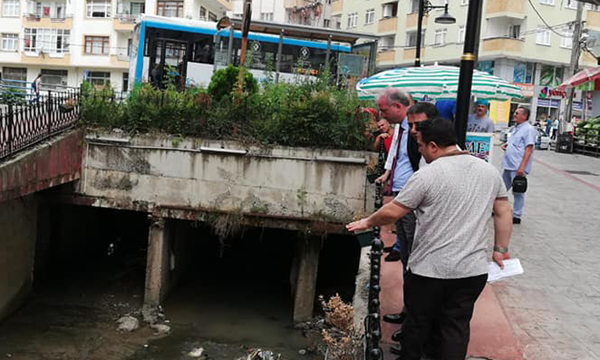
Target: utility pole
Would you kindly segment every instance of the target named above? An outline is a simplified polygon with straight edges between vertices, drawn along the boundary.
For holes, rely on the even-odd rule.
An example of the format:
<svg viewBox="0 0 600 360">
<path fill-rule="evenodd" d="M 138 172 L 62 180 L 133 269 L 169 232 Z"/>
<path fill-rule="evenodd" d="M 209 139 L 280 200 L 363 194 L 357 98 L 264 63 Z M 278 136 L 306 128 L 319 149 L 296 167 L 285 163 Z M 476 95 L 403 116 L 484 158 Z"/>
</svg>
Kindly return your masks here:
<svg viewBox="0 0 600 360">
<path fill-rule="evenodd" d="M 572 43 L 572 49 L 570 63 L 568 70 L 567 78 L 575 74 L 578 70 L 578 64 L 581 51 L 580 41 L 581 35 L 581 26 L 584 2 L 578 1 L 576 16 L 573 32 Z M 564 113 L 559 124 L 558 134 L 564 133 L 565 128 L 565 123 L 571 121 L 573 103 L 573 99 L 575 88 L 571 86 L 567 91 L 566 104 Z"/>
</svg>

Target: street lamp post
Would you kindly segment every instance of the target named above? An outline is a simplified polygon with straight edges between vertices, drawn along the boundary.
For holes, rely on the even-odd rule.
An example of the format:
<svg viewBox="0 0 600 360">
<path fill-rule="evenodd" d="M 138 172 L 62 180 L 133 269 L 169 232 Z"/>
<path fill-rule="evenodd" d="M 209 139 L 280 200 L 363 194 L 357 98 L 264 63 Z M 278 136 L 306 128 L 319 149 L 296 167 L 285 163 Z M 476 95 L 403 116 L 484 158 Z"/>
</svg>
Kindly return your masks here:
<svg viewBox="0 0 600 360">
<path fill-rule="evenodd" d="M 464 149 L 466 137 L 467 120 L 470 104 L 470 98 L 472 86 L 472 80 L 474 68 L 477 57 L 477 47 L 480 22 L 478 18 L 482 4 L 482 0 L 470 0 L 468 10 L 463 54 L 461 58 L 461 62 L 457 97 L 456 112 L 455 127 L 459 145 Z"/>
<path fill-rule="evenodd" d="M 434 9 L 444 9 L 444 13 L 440 16 L 435 19 L 435 23 L 446 24 L 454 24 L 457 20 L 449 14 L 448 9 L 448 2 L 444 5 L 435 6 L 431 4 L 429 0 L 419 0 L 419 4 L 417 24 L 416 52 L 415 57 L 415 67 L 419 67 L 421 65 L 420 60 L 421 51 L 422 31 L 422 24 L 424 16 Z"/>
</svg>

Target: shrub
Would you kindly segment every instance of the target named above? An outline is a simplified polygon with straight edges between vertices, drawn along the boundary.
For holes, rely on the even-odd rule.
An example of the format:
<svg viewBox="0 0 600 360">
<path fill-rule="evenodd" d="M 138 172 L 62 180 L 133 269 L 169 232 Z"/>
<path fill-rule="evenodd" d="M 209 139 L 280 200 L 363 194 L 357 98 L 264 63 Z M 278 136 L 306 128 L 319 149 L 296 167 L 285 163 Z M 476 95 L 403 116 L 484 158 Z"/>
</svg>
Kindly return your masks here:
<svg viewBox="0 0 600 360">
<path fill-rule="evenodd" d="M 209 94 L 213 100 L 218 101 L 231 94 L 233 90 L 237 89 L 238 84 L 239 68 L 232 65 L 230 65 L 225 68 L 217 70 L 212 76 L 208 89 Z M 257 93 L 258 89 L 258 84 L 251 73 L 244 69 L 244 82 L 243 91 L 249 94 Z"/>
</svg>

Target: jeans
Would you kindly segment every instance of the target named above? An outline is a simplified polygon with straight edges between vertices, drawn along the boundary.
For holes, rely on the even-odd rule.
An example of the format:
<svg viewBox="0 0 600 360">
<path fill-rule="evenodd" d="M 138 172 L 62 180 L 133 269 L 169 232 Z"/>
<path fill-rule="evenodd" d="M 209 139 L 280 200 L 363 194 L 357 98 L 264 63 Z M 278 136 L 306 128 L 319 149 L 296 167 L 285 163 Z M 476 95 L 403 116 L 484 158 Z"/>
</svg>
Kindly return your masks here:
<svg viewBox="0 0 600 360">
<path fill-rule="evenodd" d="M 396 241 L 393 247 L 393 249 L 400 252 L 400 257 L 404 270 L 407 267 L 410 254 L 411 253 L 416 225 L 416 218 L 413 212 L 411 211 L 395 223 L 396 229 Z"/>
<path fill-rule="evenodd" d="M 413 274 L 409 271 L 405 279 L 404 285 L 405 303 L 407 311 L 407 317 L 403 326 L 403 337 L 401 341 L 401 360 L 420 360 L 424 352 L 424 347 L 429 340 L 434 339 L 436 358 L 447 360 L 465 360 L 470 336 L 470 321 L 472 317 L 475 302 L 481 293 L 487 281 L 487 274 L 465 278 L 455 279 L 436 279 Z"/>
<path fill-rule="evenodd" d="M 514 197 L 513 216 L 517 218 L 521 218 L 523 212 L 524 204 L 524 193 L 513 193 Z M 516 175 L 516 171 L 510 170 L 503 170 L 502 177 L 504 182 L 507 189 L 507 191 L 511 189 L 513 180 Z"/>
</svg>

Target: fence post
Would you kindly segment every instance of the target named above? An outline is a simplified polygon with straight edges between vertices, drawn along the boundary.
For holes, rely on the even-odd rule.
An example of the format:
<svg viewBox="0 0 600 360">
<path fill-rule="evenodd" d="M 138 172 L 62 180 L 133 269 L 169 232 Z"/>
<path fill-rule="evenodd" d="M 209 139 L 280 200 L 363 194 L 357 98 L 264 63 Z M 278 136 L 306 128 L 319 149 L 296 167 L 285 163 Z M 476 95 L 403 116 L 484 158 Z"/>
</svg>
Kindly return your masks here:
<svg viewBox="0 0 600 360">
<path fill-rule="evenodd" d="M 9 103 L 8 106 L 8 111 L 7 115 L 8 115 L 7 119 L 8 135 L 8 145 L 9 143 L 8 150 L 8 154 L 12 153 L 12 148 L 13 148 L 12 144 L 13 140 L 13 133 L 14 129 L 13 120 L 14 115 L 13 104 Z"/>
<path fill-rule="evenodd" d="M 46 107 L 46 111 L 48 115 L 48 135 L 52 134 L 51 133 L 53 116 L 52 115 L 52 96 L 50 91 L 48 91 L 48 95 Z"/>
</svg>

